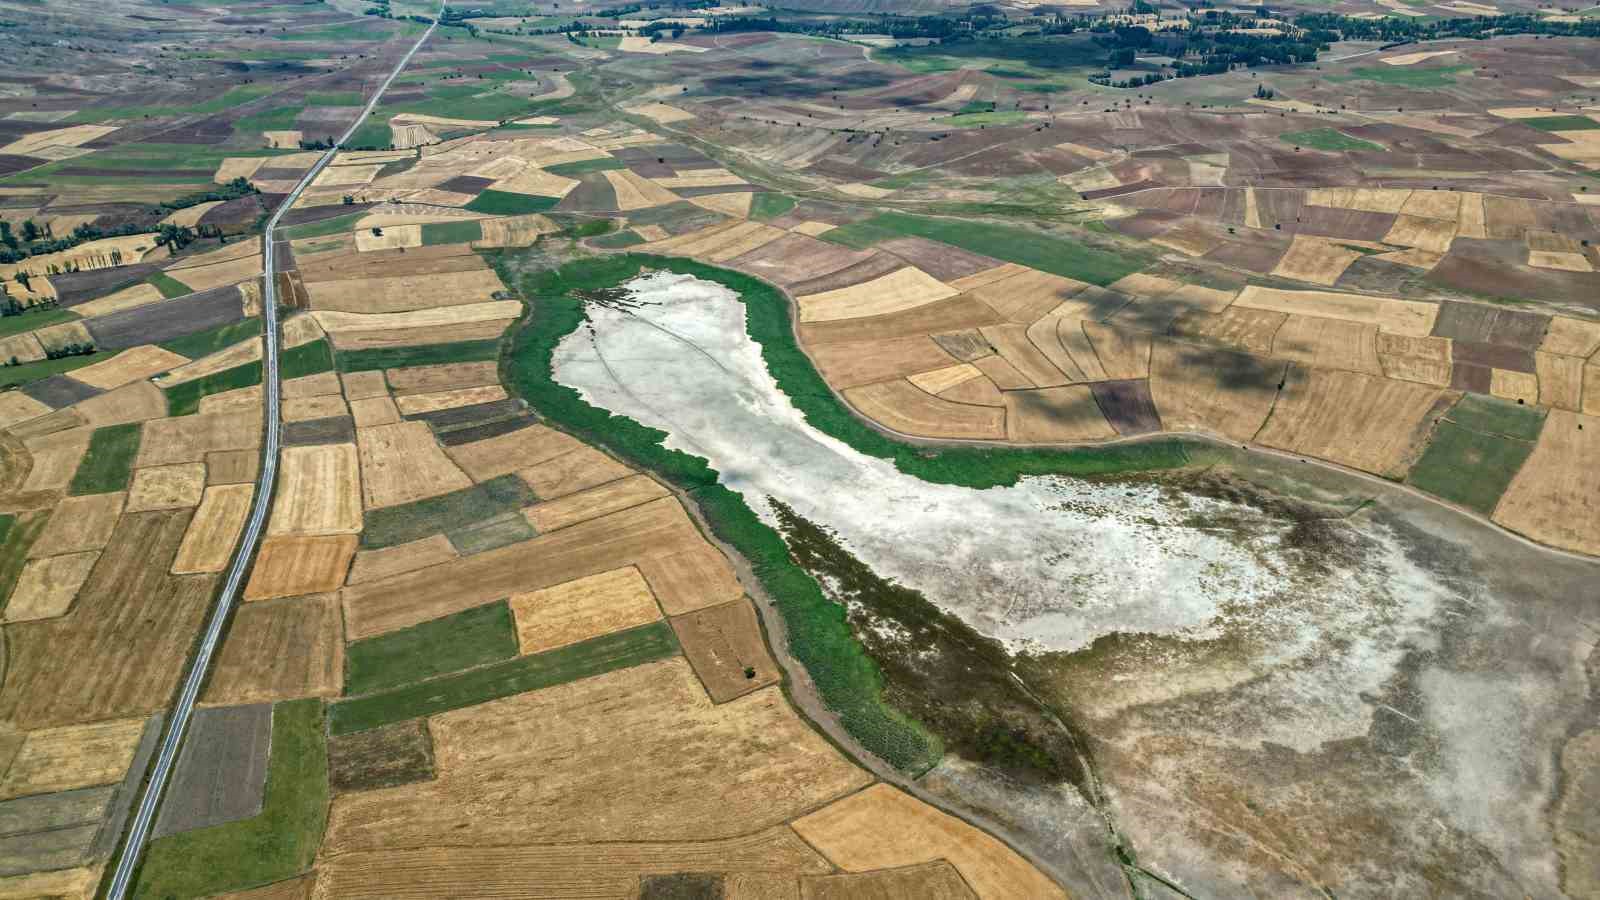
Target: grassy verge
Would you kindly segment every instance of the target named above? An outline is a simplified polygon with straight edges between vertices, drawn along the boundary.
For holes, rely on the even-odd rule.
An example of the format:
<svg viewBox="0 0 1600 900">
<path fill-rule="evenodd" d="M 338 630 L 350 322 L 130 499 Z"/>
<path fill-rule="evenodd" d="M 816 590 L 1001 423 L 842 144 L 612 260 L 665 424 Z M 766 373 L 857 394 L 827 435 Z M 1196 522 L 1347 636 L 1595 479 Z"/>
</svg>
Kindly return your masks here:
<svg viewBox="0 0 1600 900">
<path fill-rule="evenodd" d="M 169 416 L 181 416 L 197 413 L 201 399 L 209 395 L 260 384 L 262 380 L 263 367 L 260 361 L 239 366 L 174 386 L 165 390 Z"/>
<path fill-rule="evenodd" d="M 536 498 L 524 482 L 514 475 L 505 475 L 450 493 L 401 505 L 368 510 L 360 545 L 365 549 L 378 549 L 404 543 L 442 532 L 458 529 L 535 502 Z"/>
<path fill-rule="evenodd" d="M 424 246 L 429 246 L 441 244 L 462 243 L 480 240 L 482 236 L 480 221 L 474 219 L 454 222 L 424 223 L 421 229 L 421 239 Z"/>
<path fill-rule="evenodd" d="M 825 596 L 817 581 L 794 562 L 784 538 L 758 518 L 739 494 L 724 487 L 704 459 L 663 447 L 664 433 L 589 405 L 577 392 L 552 380 L 551 357 L 558 342 L 581 324 L 585 312 L 571 291 L 603 289 L 629 279 L 643 266 L 690 274 L 725 285 L 739 294 L 746 306 L 747 327 L 780 387 L 813 426 L 867 454 L 893 460 L 902 471 L 933 481 L 981 488 L 1014 483 L 1021 475 L 1056 473 L 1093 474 L 1176 467 L 1189 460 L 1183 444 L 1177 441 L 1064 451 L 997 449 L 926 450 L 892 441 L 854 418 L 837 400 L 795 342 L 786 299 L 776 289 L 752 277 L 686 260 L 640 255 L 618 255 L 586 260 L 518 279 L 504 255 L 495 256 L 505 283 L 519 284 L 531 307 L 530 319 L 515 333 L 507 380 L 538 412 L 589 442 L 606 447 L 691 491 L 714 534 L 740 551 L 778 607 L 788 627 L 791 653 L 806 666 L 824 701 L 861 745 L 903 770 L 921 772 L 935 764 L 941 753 L 936 737 L 884 701 L 883 675 L 850 630 L 844 608 Z"/>
<path fill-rule="evenodd" d="M 262 332 L 259 317 L 252 317 L 211 329 L 161 343 L 163 349 L 193 359 L 197 359 L 257 336 Z"/>
<path fill-rule="evenodd" d="M 281 377 L 285 379 L 295 378 L 330 371 L 334 368 L 334 361 L 332 347 L 326 339 L 321 339 L 281 352 L 279 363 Z"/>
<path fill-rule="evenodd" d="M 79 315 L 63 308 L 35 308 L 17 314 L 0 317 L 0 338 L 79 319 Z"/>
<path fill-rule="evenodd" d="M 860 249 L 890 237 L 917 236 L 938 241 L 1009 262 L 1103 286 L 1141 269 L 1150 262 L 1150 256 L 1132 251 L 1113 253 L 1063 238 L 1018 228 L 959 219 L 947 219 L 888 212 L 826 232 L 820 239 Z"/>
<path fill-rule="evenodd" d="M 334 735 L 361 731 L 421 716 L 431 715 L 529 691 L 545 688 L 668 657 L 679 652 L 671 627 L 664 621 L 626 630 L 547 652 L 512 659 L 406 687 L 336 703 L 332 708 L 331 731 Z"/>
<path fill-rule="evenodd" d="M 130 479 L 133 463 L 141 442 L 141 425 L 137 422 L 99 428 L 93 432 L 88 449 L 73 477 L 69 491 L 73 496 L 113 492 L 126 489 Z"/>
<path fill-rule="evenodd" d="M 517 215 L 542 212 L 552 209 L 560 202 L 558 198 L 527 195 L 486 189 L 466 205 L 465 209 L 495 215 Z"/>
<path fill-rule="evenodd" d="M 345 694 L 356 695 L 395 688 L 441 675 L 507 659 L 516 655 L 519 648 L 513 617 L 506 601 L 502 600 L 377 637 L 352 642 L 347 649 Z"/>
<path fill-rule="evenodd" d="M 499 353 L 499 341 L 479 340 L 407 347 L 379 348 L 337 352 L 336 365 L 340 371 L 351 372 L 457 362 L 490 361 L 497 360 Z"/>
<path fill-rule="evenodd" d="M 153 899 L 199 897 L 275 882 L 306 871 L 312 863 L 323 834 L 329 798 L 327 754 L 323 731 L 323 710 L 319 698 L 279 703 L 274 709 L 269 766 L 262 812 L 253 818 L 169 836 L 150 843 L 138 874 L 133 896 Z"/>
<path fill-rule="evenodd" d="M 163 272 L 155 272 L 146 277 L 146 282 L 157 288 L 165 299 L 171 299 L 193 293 L 192 289 Z"/>
</svg>

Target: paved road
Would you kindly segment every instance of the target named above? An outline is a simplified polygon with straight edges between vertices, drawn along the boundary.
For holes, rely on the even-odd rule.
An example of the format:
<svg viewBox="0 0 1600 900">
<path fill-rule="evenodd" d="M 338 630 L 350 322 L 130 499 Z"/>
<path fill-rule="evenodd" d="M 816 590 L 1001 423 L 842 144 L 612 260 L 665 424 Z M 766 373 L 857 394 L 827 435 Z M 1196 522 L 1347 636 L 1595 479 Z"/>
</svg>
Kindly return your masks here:
<svg viewBox="0 0 1600 900">
<path fill-rule="evenodd" d="M 131 888 L 134 870 L 147 842 L 163 790 L 169 778 L 224 625 L 238 596 L 241 582 L 256 549 L 269 510 L 276 477 L 280 439 L 279 405 L 280 399 L 277 303 L 275 277 L 274 231 L 284 213 L 292 207 L 302 192 L 335 156 L 336 147 L 325 152 L 286 197 L 266 224 L 263 241 L 264 285 L 262 308 L 265 324 L 265 358 L 264 391 L 265 436 L 262 465 L 251 514 L 219 600 L 188 671 L 154 767 L 138 803 L 137 810 L 106 895 L 109 900 L 122 900 Z M 347 142 L 377 106 L 382 95 L 436 29 L 437 19 L 404 55 L 337 143 Z"/>
</svg>

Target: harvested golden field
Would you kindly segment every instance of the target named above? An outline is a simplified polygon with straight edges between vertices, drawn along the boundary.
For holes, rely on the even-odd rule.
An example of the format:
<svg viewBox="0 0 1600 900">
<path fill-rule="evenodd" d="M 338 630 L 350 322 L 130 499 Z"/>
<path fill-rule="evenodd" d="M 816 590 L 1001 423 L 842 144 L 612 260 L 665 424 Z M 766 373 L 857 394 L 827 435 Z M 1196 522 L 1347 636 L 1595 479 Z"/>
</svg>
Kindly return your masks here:
<svg viewBox="0 0 1600 900">
<path fill-rule="evenodd" d="M 379 425 L 393 424 L 400 421 L 400 413 L 393 399 L 387 396 L 380 396 L 350 401 L 349 408 L 355 427 L 359 429 Z"/>
<path fill-rule="evenodd" d="M 14 391 L 0 394 L 0 428 L 8 429 L 15 425 L 49 414 L 52 410 L 49 406 L 19 391 Z"/>
<path fill-rule="evenodd" d="M 1383 331 L 1392 334 L 1422 337 L 1430 335 L 1439 311 L 1437 304 L 1384 298 L 1365 295 L 1316 291 L 1292 291 L 1252 286 L 1245 287 L 1233 302 L 1234 307 L 1245 307 L 1291 314 L 1339 319 L 1376 325 Z"/>
<path fill-rule="evenodd" d="M 169 276 L 195 291 L 202 291 L 235 284 L 260 276 L 263 270 L 261 257 L 257 255 L 199 265 L 194 265 L 168 270 Z"/>
<path fill-rule="evenodd" d="M 68 615 L 53 619 L 7 626 L 8 674 L 0 691 L 0 716 L 27 729 L 147 714 L 166 706 L 214 590 L 215 579 L 208 575 L 170 576 L 167 571 L 191 516 L 187 509 L 124 515 Z"/>
<path fill-rule="evenodd" d="M 1549 328 L 1539 348 L 1542 352 L 1585 358 L 1591 357 L 1600 351 L 1600 322 L 1593 322 L 1562 316 L 1556 316 L 1551 319 Z"/>
<path fill-rule="evenodd" d="M 54 509 L 48 522 L 30 549 L 29 557 L 103 549 L 110 539 L 123 508 L 126 495 L 123 491 L 110 493 L 64 498 Z"/>
<path fill-rule="evenodd" d="M 105 390 L 110 390 L 128 383 L 145 379 L 189 362 L 187 358 L 152 345 L 143 345 L 126 350 L 107 360 L 72 371 L 70 377 L 85 384 Z"/>
<path fill-rule="evenodd" d="M 231 557 L 248 515 L 251 500 L 254 495 L 254 485 L 249 482 L 208 486 L 181 543 L 171 568 L 172 574 L 213 573 L 223 571 Z"/>
<path fill-rule="evenodd" d="M 878 784 L 793 822 L 793 827 L 807 842 L 845 871 L 860 872 L 930 863 L 943 859 L 953 865 L 980 898 L 1066 898 L 1066 894 L 1008 847 L 983 832 L 888 785 Z"/>
<path fill-rule="evenodd" d="M 1596 497 L 1600 497 L 1600 467 L 1593 463 L 1600 455 L 1600 418 L 1558 409 L 1550 411 L 1535 447 L 1499 501 L 1492 518 L 1496 523 L 1540 542 L 1568 550 L 1594 555 L 1600 554 L 1600 509 L 1596 508 Z"/>
<path fill-rule="evenodd" d="M 1400 214 L 1387 234 L 1383 238 L 1383 243 L 1414 247 L 1437 252 L 1448 252 L 1454 239 L 1457 225 L 1454 219 L 1439 219 Z"/>
<path fill-rule="evenodd" d="M 1006 406 L 1006 438 L 1019 443 L 1055 443 L 1103 440 L 1115 437 L 1116 432 L 1107 421 L 1090 389 L 1082 384 L 1039 389 L 1010 391 L 1003 395 Z"/>
<path fill-rule="evenodd" d="M 715 702 L 721 703 L 781 681 L 781 673 L 769 654 L 754 607 L 746 597 L 673 618 L 671 623 L 686 657 Z"/>
<path fill-rule="evenodd" d="M 383 371 L 363 371 L 365 372 L 345 373 L 340 377 L 346 398 L 352 401 L 387 396 L 388 388 Z"/>
<path fill-rule="evenodd" d="M 1048 315 L 1038 321 L 1045 323 L 1042 327 L 1036 322 L 1028 326 L 1012 323 L 980 327 L 979 331 L 991 346 L 1025 378 L 1030 382 L 1029 387 L 1048 387 L 1066 384 L 1070 380 L 1085 380 L 1082 370 L 1059 343 L 1056 337 L 1057 327 L 1063 319 L 1054 315 Z M 1040 341 L 1044 346 L 1062 350 L 1051 358 L 1031 339 L 1030 332 L 1048 338 Z M 1071 369 L 1063 368 L 1054 363 L 1057 358 Z M 1078 377 L 1069 378 L 1068 373 Z"/>
<path fill-rule="evenodd" d="M 206 474 L 204 463 L 186 463 L 140 468 L 134 470 L 127 498 L 127 512 L 131 513 L 144 511 L 195 507 L 199 504 L 205 487 Z"/>
<path fill-rule="evenodd" d="M 348 636 L 352 641 L 405 627 L 519 593 L 535 590 L 636 563 L 669 615 L 719 601 L 716 591 L 707 589 L 706 573 L 716 574 L 712 564 L 702 559 L 675 562 L 663 568 L 664 579 L 658 580 L 652 570 L 653 561 L 689 550 L 711 551 L 674 498 L 663 498 L 629 510 L 585 522 L 554 533 L 415 571 L 348 587 L 342 592 Z M 718 556 L 724 571 L 728 564 Z"/>
<path fill-rule="evenodd" d="M 1527 404 L 1534 404 L 1538 402 L 1540 389 L 1538 377 L 1535 373 L 1522 372 L 1498 368 L 1493 368 L 1491 375 L 1490 395 Z"/>
<path fill-rule="evenodd" d="M 368 228 L 355 232 L 354 239 L 357 252 L 364 253 L 402 248 L 414 248 L 422 246 L 422 224 L 417 224 L 389 225 L 378 229 Z M 374 235 L 374 229 L 380 233 Z"/>
<path fill-rule="evenodd" d="M 100 554 L 98 551 L 86 551 L 30 560 L 25 564 L 5 606 L 5 618 L 7 622 L 27 621 L 58 617 L 66 613 L 91 571 Z"/>
<path fill-rule="evenodd" d="M 1334 285 L 1349 266 L 1362 256 L 1360 252 L 1346 248 L 1322 238 L 1296 235 L 1289 249 L 1279 261 L 1271 273 L 1276 276 L 1330 286 Z"/>
<path fill-rule="evenodd" d="M 1382 375 L 1383 369 L 1376 352 L 1377 325 L 1311 316 L 1290 315 L 1276 333 L 1272 342 L 1272 356 L 1322 368 L 1338 369 Z"/>
<path fill-rule="evenodd" d="M 93 125 L 85 124 L 36 132 L 22 136 L 0 148 L 0 153 L 23 156 L 45 156 L 50 149 L 77 147 L 105 136 L 117 130 L 119 126 Z"/>
<path fill-rule="evenodd" d="M 903 377 L 953 365 L 959 361 L 948 353 L 933 339 L 924 334 L 888 340 L 829 343 L 809 348 L 808 353 L 816 367 L 830 385 L 839 390 Z"/>
<path fill-rule="evenodd" d="M 649 587 L 636 567 L 628 566 L 532 592 L 512 595 L 509 602 L 515 618 L 520 651 L 524 654 L 537 653 L 655 621 L 661 618 L 661 612 Z"/>
<path fill-rule="evenodd" d="M 1288 317 L 1285 313 L 1233 306 L 1214 314 L 1193 310 L 1179 315 L 1170 328 L 1172 335 L 1224 346 L 1243 352 L 1266 356 L 1271 354 L 1274 338 Z"/>
<path fill-rule="evenodd" d="M 548 460 L 584 446 L 580 442 L 566 434 L 541 425 L 533 425 L 505 434 L 447 448 L 448 456 L 474 481 L 481 481 L 520 470 L 538 466 Z"/>
<path fill-rule="evenodd" d="M 363 523 L 360 467 L 356 446 L 349 444 L 327 444 L 284 448 L 281 453 L 281 471 L 268 531 L 272 535 L 308 535 L 353 534 L 360 531 Z"/>
<path fill-rule="evenodd" d="M 1051 313 L 1028 326 L 1025 333 L 1031 344 L 1071 381 L 1101 381 L 1110 377 L 1084 329 L 1085 321 Z M 980 329 L 980 333 L 988 334 Z"/>
<path fill-rule="evenodd" d="M 1582 402 L 1584 359 L 1539 352 L 1536 355 L 1536 371 L 1538 382 L 1538 401 L 1541 405 L 1581 412 Z"/>
<path fill-rule="evenodd" d="M 375 396 L 380 392 L 385 379 L 396 395 L 434 393 L 483 386 L 495 386 L 499 385 L 497 365 L 491 362 L 456 363 L 389 369 L 386 373 L 368 372 L 361 375 L 377 378 L 375 382 L 363 382 L 359 389 L 361 396 Z M 346 392 L 350 392 L 350 381 L 355 375 L 346 375 Z"/>
<path fill-rule="evenodd" d="M 537 497 L 547 500 L 560 497 L 613 481 L 631 474 L 633 470 L 599 451 L 585 445 L 581 445 L 568 451 L 549 458 L 535 465 L 517 471 L 518 476 L 529 485 Z"/>
<path fill-rule="evenodd" d="M 209 485 L 253 483 L 260 465 L 260 452 L 252 450 L 211 451 L 204 456 L 207 467 L 207 481 Z"/>
<path fill-rule="evenodd" d="M 430 329 L 439 341 L 440 330 L 453 326 L 496 321 L 510 321 L 520 315 L 521 305 L 518 301 L 493 301 L 384 313 L 361 313 L 322 309 L 311 314 L 330 335 L 345 332 L 378 332 L 414 329 Z"/>
<path fill-rule="evenodd" d="M 806 878 L 801 881 L 801 897 L 805 900 L 966 900 L 977 897 L 952 865 L 943 860 L 919 865 L 857 873 Z"/>
<path fill-rule="evenodd" d="M 234 615 L 203 698 L 206 704 L 223 705 L 270 702 L 309 696 L 337 696 L 342 689 L 344 644 L 336 594 L 324 594 L 260 601 L 242 605 Z"/>
<path fill-rule="evenodd" d="M 663 609 L 670 617 L 730 601 L 742 596 L 744 591 L 725 556 L 711 545 L 701 540 L 687 543 L 680 550 L 645 557 L 638 565 Z"/>
<path fill-rule="evenodd" d="M 319 883 L 330 897 L 370 900 L 431 896 L 496 896 L 548 900 L 568 900 L 573 897 L 628 898 L 636 896 L 641 876 L 685 871 L 732 872 L 735 883 L 742 877 L 779 879 L 791 889 L 788 894 L 773 895 L 771 900 L 795 900 L 794 881 L 797 875 L 829 873 L 833 867 L 786 826 L 780 825 L 737 837 L 712 841 L 461 847 L 363 851 L 324 858 L 318 865 Z M 769 900 L 766 896 L 743 894 L 736 889 L 729 900 Z"/>
<path fill-rule="evenodd" d="M 439 447 L 427 425 L 421 422 L 401 422 L 359 429 L 357 433 L 360 462 L 360 481 L 366 508 L 380 508 L 432 497 L 470 486 L 473 481 Z"/>
<path fill-rule="evenodd" d="M 1152 345 L 1150 368 L 1150 389 L 1165 429 L 1173 431 L 1197 431 L 1218 434 L 1236 442 L 1251 441 L 1271 410 L 1287 364 L 1238 353 L 1158 339 Z"/>
<path fill-rule="evenodd" d="M 342 397 L 336 394 L 316 396 L 285 398 L 280 408 L 282 420 L 287 423 L 313 420 L 347 415 L 349 411 Z"/>
<path fill-rule="evenodd" d="M 556 175 L 540 168 L 528 167 L 512 175 L 498 179 L 492 187 L 498 191 L 559 198 L 564 197 L 581 183 L 576 180 Z"/>
<path fill-rule="evenodd" d="M 246 410 L 226 413 L 202 414 L 146 421 L 142 427 L 140 447 L 136 462 L 139 467 L 203 461 L 208 453 L 219 451 L 257 449 L 261 442 L 261 421 L 258 412 Z"/>
<path fill-rule="evenodd" d="M 481 227 L 481 238 L 470 245 L 476 248 L 524 247 L 534 243 L 539 236 L 561 230 L 552 221 L 538 213 L 483 220 Z"/>
<path fill-rule="evenodd" d="M 533 505 L 522 510 L 524 517 L 541 535 L 604 515 L 634 507 L 670 494 L 669 490 L 647 475 L 639 474 L 627 477 L 584 491 L 570 494 L 562 498 Z"/>
<path fill-rule="evenodd" d="M 628 169 L 607 170 L 602 173 L 615 192 L 618 208 L 624 212 L 672 203 L 680 199 L 676 194 Z"/>
<path fill-rule="evenodd" d="M 7 900 L 38 900 L 42 898 L 73 900 L 92 898 L 101 878 L 103 865 L 90 866 L 5 877 L 0 877 L 0 898 Z"/>
<path fill-rule="evenodd" d="M 445 534 L 436 534 L 429 537 L 377 550 L 361 550 L 356 554 L 346 583 L 352 585 L 363 583 L 413 571 L 456 559 L 459 555 Z"/>
<path fill-rule="evenodd" d="M 1390 334 L 1380 331 L 1375 337 L 1375 347 L 1385 375 L 1391 378 L 1441 386 L 1449 385 L 1452 372 L 1452 347 L 1450 339 L 1439 337 L 1410 337 Z"/>
<path fill-rule="evenodd" d="M 863 415 L 894 431 L 915 436 L 961 439 L 999 439 L 1005 435 L 1005 412 L 996 408 L 955 403 L 928 393 L 905 380 L 893 380 L 848 389 L 843 392 L 848 402 Z"/>
<path fill-rule="evenodd" d="M 409 416 L 506 399 L 506 391 L 500 385 L 486 385 L 481 387 L 466 388 L 422 394 L 408 394 L 397 397 L 396 402 L 400 414 Z"/>
<path fill-rule="evenodd" d="M 120 781 L 131 763 L 145 724 L 142 717 L 38 730 L 26 734 L 0 785 L 0 799 L 101 785 Z"/>
<path fill-rule="evenodd" d="M 907 380 L 924 392 L 936 395 L 974 378 L 982 377 L 982 371 L 969 363 L 960 363 L 948 366 L 909 376 Z"/>
<path fill-rule="evenodd" d="M 1291 366 L 1284 388 L 1256 440 L 1267 446 L 1320 458 L 1390 478 L 1402 478 L 1418 457 L 1436 420 L 1453 404 L 1460 394 L 1426 385 L 1359 374 Z"/>
<path fill-rule="evenodd" d="M 24 444 L 32 458 L 32 466 L 22 486 L 24 492 L 65 489 L 72 479 L 88 448 L 91 434 L 88 428 L 73 429 L 24 440 Z"/>
<path fill-rule="evenodd" d="M 160 388 L 168 388 L 262 359 L 263 347 L 261 339 L 249 339 L 185 364 L 179 365 L 153 380 Z"/>
<path fill-rule="evenodd" d="M 369 330 L 347 330 L 330 333 L 335 349 L 346 350 L 420 346 L 461 341 L 497 340 L 514 319 L 510 318 L 494 318 L 462 323 L 438 325 L 411 325 L 401 328 L 377 328 Z M 474 315 L 482 312 L 477 304 L 469 315 Z M 412 312 L 396 316 L 414 316 Z"/>
<path fill-rule="evenodd" d="M 259 600 L 335 591 L 343 582 L 357 545 L 356 535 L 331 535 L 327 536 L 272 536 L 262 540 L 244 596 L 245 600 Z"/>
<path fill-rule="evenodd" d="M 955 282 L 954 287 L 969 292 L 1009 321 L 1029 324 L 1053 311 L 1062 317 L 1078 319 L 1092 317 L 1095 308 L 1086 301 L 1072 301 L 1073 297 L 1089 286 L 1085 282 L 1021 267 L 998 267 L 1007 270 L 1002 277 L 973 288 L 962 287 L 965 279 Z M 988 277 L 986 272 L 968 278 Z"/>
<path fill-rule="evenodd" d="M 684 659 L 675 658 L 436 715 L 428 722 L 434 738 L 437 781 L 339 796 L 333 803 L 323 853 L 328 855 L 398 846 L 465 846 L 564 842 L 718 840 L 779 824 L 820 804 L 866 785 L 871 777 L 845 760 L 789 708 L 780 691 L 769 689 L 720 705 L 712 704 Z M 597 755 L 584 750 L 618 735 L 630 736 L 630 753 Z M 558 730 L 547 727 L 554 720 L 567 724 Z"/>
<path fill-rule="evenodd" d="M 466 306 L 493 301 L 495 293 L 506 289 L 493 271 L 485 268 L 464 271 L 309 282 L 307 287 L 311 300 L 311 309 L 362 314 L 402 313 L 412 311 Z M 328 324 L 326 317 L 319 315 L 318 320 L 328 331 L 337 330 L 340 326 Z"/>
<path fill-rule="evenodd" d="M 74 408 L 86 423 L 97 427 L 130 422 L 141 422 L 166 416 L 167 412 L 166 398 L 160 389 L 150 382 L 138 381 L 80 402 Z"/>
</svg>

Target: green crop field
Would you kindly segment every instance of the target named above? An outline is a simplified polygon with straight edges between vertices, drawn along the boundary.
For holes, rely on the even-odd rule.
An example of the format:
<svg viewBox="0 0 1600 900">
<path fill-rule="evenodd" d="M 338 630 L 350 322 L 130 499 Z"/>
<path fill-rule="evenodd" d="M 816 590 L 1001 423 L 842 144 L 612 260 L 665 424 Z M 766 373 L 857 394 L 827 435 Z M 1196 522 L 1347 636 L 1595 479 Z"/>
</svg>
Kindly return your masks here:
<svg viewBox="0 0 1600 900">
<path fill-rule="evenodd" d="M 4 608 L 26 564 L 30 550 L 47 523 L 50 513 L 45 511 L 0 515 L 0 520 L 4 521 L 4 536 L 0 540 L 0 611 Z"/>
<path fill-rule="evenodd" d="M 1349 75 L 1328 76 L 1328 80 L 1338 82 L 1357 80 L 1409 87 L 1442 87 L 1455 83 L 1457 74 L 1471 70 L 1471 65 L 1463 65 L 1427 68 L 1419 66 L 1393 66 L 1382 65 L 1373 67 L 1363 67 L 1352 69 Z"/>
<path fill-rule="evenodd" d="M 626 169 L 626 165 L 622 160 L 612 157 L 607 157 L 598 159 L 582 160 L 550 166 L 544 169 L 550 173 L 566 177 L 573 177 L 590 172 Z"/>
<path fill-rule="evenodd" d="M 79 315 L 67 309 L 52 307 L 38 306 L 13 315 L 0 316 L 0 337 L 5 337 L 79 319 Z"/>
<path fill-rule="evenodd" d="M 328 765 L 321 699 L 312 698 L 278 703 L 274 708 L 268 771 L 261 813 L 252 818 L 175 834 L 151 842 L 139 869 L 133 896 L 142 900 L 208 896 L 283 880 L 309 869 L 321 842 L 329 803 Z"/>
<path fill-rule="evenodd" d="M 1541 432 L 1546 414 L 1543 410 L 1498 398 L 1468 393 L 1447 414 L 1447 418 L 1466 428 L 1482 433 L 1503 435 L 1531 442 L 1536 440 Z"/>
<path fill-rule="evenodd" d="M 103 427 L 93 431 L 87 452 L 80 462 L 69 488 L 71 495 L 83 495 L 125 490 L 130 480 L 133 463 L 141 443 L 141 427 L 137 422 Z"/>
<path fill-rule="evenodd" d="M 200 400 L 209 395 L 260 384 L 263 370 L 262 363 L 258 361 L 249 363 L 183 383 L 165 390 L 169 416 L 180 416 L 198 413 Z"/>
<path fill-rule="evenodd" d="M 418 346 L 338 351 L 336 355 L 336 366 L 339 371 L 348 372 L 459 362 L 494 361 L 499 354 L 499 341 L 480 340 Z"/>
<path fill-rule="evenodd" d="M 1491 397 L 1466 393 L 1438 425 L 1424 453 L 1408 475 L 1407 482 L 1427 492 L 1485 514 L 1491 514 L 1501 496 L 1532 450 L 1544 423 L 1544 411 Z"/>
<path fill-rule="evenodd" d="M 1554 115 L 1550 116 L 1519 119 L 1516 123 L 1549 132 L 1585 130 L 1593 130 L 1600 129 L 1600 122 L 1588 116 L 1578 115 Z"/>
<path fill-rule="evenodd" d="M 991 125 L 1003 125 L 1014 124 L 1027 120 L 1027 113 L 1020 110 L 1003 110 L 965 113 L 944 117 L 939 121 L 952 127 L 967 128 Z"/>
<path fill-rule="evenodd" d="M 1384 151 L 1382 146 L 1363 140 L 1351 137 L 1333 128 L 1320 128 L 1309 130 L 1280 134 L 1279 139 L 1285 143 L 1320 150 L 1336 152 L 1345 151 Z"/>
<path fill-rule="evenodd" d="M 494 215 L 517 215 L 542 212 L 552 209 L 560 202 L 558 198 L 527 195 L 486 189 L 465 206 L 468 210 Z"/>
<path fill-rule="evenodd" d="M 261 334 L 260 318 L 252 317 L 165 342 L 158 346 L 175 353 L 193 359 L 211 354 Z"/>
<path fill-rule="evenodd" d="M 343 701 L 332 706 L 331 733 L 344 734 L 469 706 L 533 690 L 545 688 L 661 659 L 676 654 L 679 648 L 671 627 L 664 621 L 606 635 L 554 650 L 515 658 L 400 688 Z"/>
<path fill-rule="evenodd" d="M 769 220 L 786 214 L 795 208 L 796 202 L 794 198 L 785 194 L 774 192 L 760 192 L 755 195 L 752 201 L 750 215 L 751 219 Z"/>
<path fill-rule="evenodd" d="M 285 379 L 296 378 L 332 370 L 334 366 L 332 346 L 325 338 L 283 351 L 280 357 L 280 367 L 281 377 Z"/>
<path fill-rule="evenodd" d="M 506 659 L 517 655 L 519 646 L 512 614 L 506 601 L 502 600 L 380 636 L 350 643 L 346 652 L 345 695 L 358 695 L 395 688 L 450 673 Z"/>
<path fill-rule="evenodd" d="M 825 232 L 820 239 L 860 249 L 892 237 L 917 236 L 947 243 L 973 252 L 1098 285 L 1107 285 L 1144 267 L 1152 257 L 1137 251 L 1114 253 L 1062 238 L 1013 227 L 956 219 L 939 218 L 887 212 Z"/>
<path fill-rule="evenodd" d="M 514 475 L 503 475 L 460 490 L 414 502 L 369 510 L 366 514 L 360 545 L 366 549 L 377 549 L 409 542 L 437 533 L 459 529 L 536 502 L 536 497 L 524 481 Z"/>
<path fill-rule="evenodd" d="M 0 388 L 26 384 L 112 358 L 117 353 L 96 353 L 92 354 L 72 356 L 49 360 L 0 366 Z"/>
<path fill-rule="evenodd" d="M 421 228 L 421 239 L 424 246 L 467 242 L 481 240 L 482 236 L 480 220 L 470 219 L 469 220 L 423 224 Z"/>
<path fill-rule="evenodd" d="M 366 213 L 361 211 L 314 222 L 292 226 L 280 227 L 277 232 L 280 237 L 287 240 L 294 240 L 343 234 L 353 229 L 355 225 Z"/>
<path fill-rule="evenodd" d="M 171 299 L 192 293 L 192 289 L 163 272 L 155 272 L 146 277 L 146 282 L 157 288 L 165 299 Z"/>
</svg>

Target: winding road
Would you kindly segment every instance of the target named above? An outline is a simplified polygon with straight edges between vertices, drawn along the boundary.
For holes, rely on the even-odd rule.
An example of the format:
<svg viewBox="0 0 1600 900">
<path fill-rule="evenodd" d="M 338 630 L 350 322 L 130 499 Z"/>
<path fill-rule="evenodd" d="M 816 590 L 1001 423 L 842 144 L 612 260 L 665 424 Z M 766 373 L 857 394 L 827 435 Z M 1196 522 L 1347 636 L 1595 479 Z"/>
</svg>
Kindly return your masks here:
<svg viewBox="0 0 1600 900">
<path fill-rule="evenodd" d="M 377 106 L 384 93 L 436 29 L 446 5 L 441 3 L 439 14 L 396 65 L 333 148 L 328 149 L 304 175 L 266 223 L 263 240 L 264 289 L 261 305 L 265 323 L 264 419 L 265 434 L 262 463 L 251 513 L 219 598 L 186 675 L 153 768 L 139 798 L 135 815 L 105 895 L 109 900 L 122 900 L 131 889 L 133 876 L 153 826 L 162 793 L 174 767 L 201 688 L 266 523 L 276 479 L 280 438 L 280 406 L 279 357 L 274 232 L 281 218 L 335 156 L 339 146 L 347 142 Z"/>
</svg>

